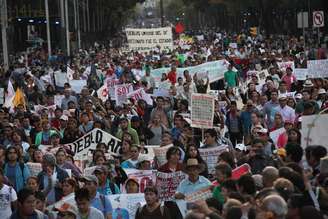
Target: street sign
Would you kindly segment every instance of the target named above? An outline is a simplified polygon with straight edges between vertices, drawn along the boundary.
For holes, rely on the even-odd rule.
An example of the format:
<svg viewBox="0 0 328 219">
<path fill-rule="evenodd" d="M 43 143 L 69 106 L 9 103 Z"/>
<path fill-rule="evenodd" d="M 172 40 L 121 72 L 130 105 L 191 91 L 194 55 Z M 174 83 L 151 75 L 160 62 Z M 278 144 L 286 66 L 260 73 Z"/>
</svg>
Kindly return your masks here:
<svg viewBox="0 0 328 219">
<path fill-rule="evenodd" d="M 322 11 L 314 11 L 313 14 L 313 27 L 318 27 L 316 28 L 323 27 L 324 27 L 324 12 Z"/>
</svg>

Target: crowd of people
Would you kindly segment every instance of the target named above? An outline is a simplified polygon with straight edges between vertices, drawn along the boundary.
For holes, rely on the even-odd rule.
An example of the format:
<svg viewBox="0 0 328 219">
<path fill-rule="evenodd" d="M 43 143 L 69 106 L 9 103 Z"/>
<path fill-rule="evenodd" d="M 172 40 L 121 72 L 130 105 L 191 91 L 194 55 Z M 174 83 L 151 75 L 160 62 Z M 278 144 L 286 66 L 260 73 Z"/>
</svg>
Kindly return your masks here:
<svg viewBox="0 0 328 219">
<path fill-rule="evenodd" d="M 12 56 L 12 64 L 6 73 L 1 67 L 1 86 L 8 92 L 0 111 L 0 218 L 23 219 L 57 218 L 74 219 L 128 218 L 113 212 L 110 196 L 125 193 L 130 194 L 143 192 L 146 204 L 137 208 L 135 219 L 211 218 L 238 219 L 285 219 L 328 218 L 328 170 L 327 145 L 308 145 L 305 149 L 301 143 L 302 117 L 322 113 L 328 108 L 328 81 L 324 78 L 309 78 L 300 81 L 294 74 L 294 68 L 307 68 L 307 60 L 327 59 L 325 47 L 314 43 L 304 47 L 304 39 L 286 36 L 250 36 L 246 34 L 206 33 L 200 41 L 195 36 L 191 42 L 177 41 L 174 51 L 162 51 L 158 48 L 148 53 L 128 52 L 98 44 L 88 49 L 76 51 L 72 57 L 66 57 L 59 49 L 49 58 L 44 48 L 33 48 L 28 53 Z M 179 184 L 170 201 L 162 201 L 155 179 L 142 190 L 139 180 L 126 174 L 126 169 L 151 170 L 166 173 L 184 172 L 187 176 Z M 88 159 L 77 162 L 74 151 L 67 146 L 97 128 L 114 136 L 122 142 L 118 154 L 112 154 L 106 142 L 99 142 Z M 191 97 L 193 93 L 211 94 L 215 96 L 213 127 L 205 130 L 193 127 L 190 121 Z M 134 91 L 141 88 L 152 97 L 153 106 L 143 99 L 128 99 L 118 106 L 112 93 L 103 101 L 96 93 L 108 79 L 117 79 L 118 84 L 132 83 Z M 224 59 L 229 63 L 223 77 L 217 81 L 191 74 L 186 69 L 181 76 L 176 69 Z M 217 158 L 215 170 L 211 171 L 205 158 L 200 155 L 199 149 L 219 148 L 229 146 Z M 189 195 L 206 188 L 210 188 L 212 196 L 187 203 L 188 212 L 181 212 L 177 203 Z M 147 145 L 170 146 L 166 153 L 166 163 L 160 165 L 157 158 L 144 153 Z M 73 77 L 61 88 L 53 76 L 58 72 L 66 72 L 68 65 Z M 168 66 L 171 70 L 158 81 L 152 76 L 152 70 Z M 74 194 L 75 204 L 54 207 L 56 203 Z M 161 83 L 170 83 L 166 95 L 153 95 Z M 78 91 L 71 87 L 70 80 L 85 80 L 87 84 Z M 234 170 L 246 164 L 248 169 L 237 177 L 234 176 Z M 272 139 L 269 134 L 282 128 L 286 130 L 276 139 Z M 30 167 L 38 163 L 42 167 L 36 175 Z M 292 62 L 293 66 L 281 67 L 280 62 Z M 95 167 L 91 173 L 85 174 L 84 168 Z M 265 78 L 260 78 L 259 72 L 266 70 Z M 10 99 L 10 91 L 15 91 L 15 96 Z M 62 94 L 59 104 L 55 98 Z M 145 72 L 141 77 L 137 72 Z"/>
</svg>

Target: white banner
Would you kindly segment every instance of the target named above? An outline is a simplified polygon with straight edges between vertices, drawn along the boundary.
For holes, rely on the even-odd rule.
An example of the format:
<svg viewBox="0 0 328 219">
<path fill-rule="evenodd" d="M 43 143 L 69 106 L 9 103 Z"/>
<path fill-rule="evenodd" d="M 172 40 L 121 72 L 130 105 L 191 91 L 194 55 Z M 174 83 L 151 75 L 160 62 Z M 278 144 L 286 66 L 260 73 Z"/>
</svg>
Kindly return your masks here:
<svg viewBox="0 0 328 219">
<path fill-rule="evenodd" d="M 207 164 L 208 168 L 208 172 L 211 174 L 214 174 L 215 172 L 215 168 L 217 164 L 218 158 L 221 153 L 228 150 L 228 146 L 226 145 L 222 145 L 218 147 L 208 148 L 199 148 L 199 151 L 200 155 L 204 160 Z"/>
<path fill-rule="evenodd" d="M 143 193 L 138 193 L 134 194 L 122 194 L 112 195 L 108 196 L 110 200 L 113 210 L 112 215 L 112 219 L 132 219 L 134 218 L 138 208 L 139 208 L 146 204 Z"/>
<path fill-rule="evenodd" d="M 304 149 L 305 148 L 310 145 L 321 145 L 327 148 L 328 150 L 327 135 L 328 114 L 322 114 L 320 115 L 302 116 L 302 122 L 301 137 L 302 135 L 301 144 Z"/>
<path fill-rule="evenodd" d="M 127 96 L 127 94 L 133 91 L 133 85 L 131 84 L 122 84 L 120 85 L 115 85 L 114 89 L 114 93 L 115 99 L 117 105 L 121 105 L 126 102 Z"/>
<path fill-rule="evenodd" d="M 114 97 L 115 95 L 114 96 L 115 89 L 115 85 L 118 85 L 119 83 L 119 79 L 117 79 L 112 77 L 110 78 L 106 78 L 104 84 L 106 84 L 108 89 L 108 94 L 109 92 L 110 97 Z"/>
<path fill-rule="evenodd" d="M 212 128 L 213 126 L 214 110 L 214 102 L 215 98 L 211 95 L 203 94 L 199 94 L 193 93 L 191 99 L 191 119 L 192 125 L 193 127 L 206 128 Z"/>
<path fill-rule="evenodd" d="M 141 52 L 148 52 L 155 49 L 159 46 L 161 50 L 173 50 L 173 41 L 172 28 L 170 27 L 166 27 L 162 28 L 141 29 L 127 28 L 126 30 L 126 34 L 129 47 L 130 50 Z"/>
<path fill-rule="evenodd" d="M 87 85 L 87 81 L 85 80 L 72 80 L 68 83 L 71 85 L 71 88 L 75 93 L 80 94 L 83 87 Z"/>
<path fill-rule="evenodd" d="M 129 93 L 127 96 L 127 98 L 131 98 L 136 101 L 139 101 L 137 100 L 141 99 L 145 100 L 148 105 L 153 105 L 153 101 L 150 95 L 145 92 L 143 88 L 141 88 L 139 89 Z"/>
<path fill-rule="evenodd" d="M 67 79 L 67 74 L 65 72 L 57 71 L 55 72 L 54 73 L 54 77 L 56 86 L 60 87 L 64 87 L 64 84 L 68 82 Z"/>
<path fill-rule="evenodd" d="M 328 59 L 323 59 L 325 60 L 311 60 L 307 62 L 308 68 L 308 73 L 310 78 L 324 78 L 328 77 Z"/>
<path fill-rule="evenodd" d="M 287 68 L 291 68 L 293 71 L 295 68 L 295 66 L 293 61 L 289 61 L 287 62 L 277 62 L 277 64 L 280 70 L 286 71 Z"/>
<path fill-rule="evenodd" d="M 295 68 L 294 70 L 294 74 L 297 80 L 306 80 L 308 75 L 308 69 L 299 68 Z"/>
</svg>

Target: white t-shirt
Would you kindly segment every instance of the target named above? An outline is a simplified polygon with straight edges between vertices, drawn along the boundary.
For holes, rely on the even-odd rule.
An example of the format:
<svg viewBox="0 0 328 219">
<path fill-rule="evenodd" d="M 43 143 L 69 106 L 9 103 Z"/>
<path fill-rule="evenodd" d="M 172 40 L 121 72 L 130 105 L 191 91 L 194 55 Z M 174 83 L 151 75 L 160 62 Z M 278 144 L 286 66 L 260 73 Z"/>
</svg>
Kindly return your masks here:
<svg viewBox="0 0 328 219">
<path fill-rule="evenodd" d="M 0 218 L 3 219 L 9 219 L 12 213 L 11 206 L 11 202 L 13 202 L 17 200 L 17 196 L 16 192 L 13 188 L 6 185 L 3 185 L 2 189 L 0 191 Z"/>
</svg>

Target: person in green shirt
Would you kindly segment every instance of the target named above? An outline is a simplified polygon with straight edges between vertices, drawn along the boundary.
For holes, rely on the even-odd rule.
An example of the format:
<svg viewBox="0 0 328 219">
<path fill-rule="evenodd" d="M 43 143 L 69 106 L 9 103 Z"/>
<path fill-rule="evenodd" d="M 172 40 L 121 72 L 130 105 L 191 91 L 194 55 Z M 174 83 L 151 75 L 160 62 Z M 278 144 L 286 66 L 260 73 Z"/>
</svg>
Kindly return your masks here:
<svg viewBox="0 0 328 219">
<path fill-rule="evenodd" d="M 238 76 L 237 72 L 236 72 L 232 70 L 232 66 L 233 65 L 229 64 L 228 69 L 229 70 L 224 73 L 224 80 L 227 85 L 227 87 L 231 87 L 233 88 L 237 86 L 238 82 Z"/>
<path fill-rule="evenodd" d="M 223 204 L 224 202 L 224 197 L 222 193 L 222 183 L 228 179 L 230 179 L 232 175 L 232 169 L 229 164 L 224 163 L 220 163 L 216 166 L 216 170 L 215 172 L 217 185 L 213 190 L 213 197 Z"/>
<path fill-rule="evenodd" d="M 136 145 L 140 145 L 139 138 L 138 134 L 136 130 L 130 127 L 129 120 L 125 117 L 124 117 L 120 119 L 120 128 L 116 135 L 117 138 L 122 139 L 123 135 L 124 132 L 128 132 L 132 137 L 132 144 Z"/>
</svg>

